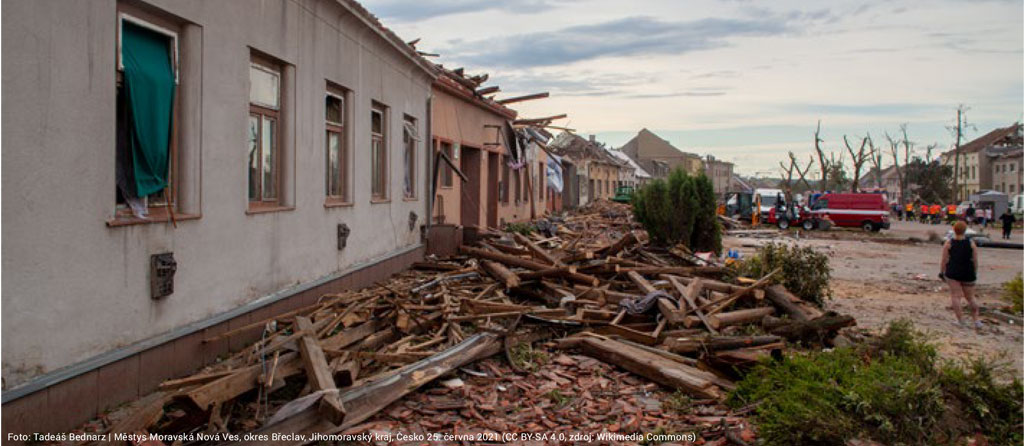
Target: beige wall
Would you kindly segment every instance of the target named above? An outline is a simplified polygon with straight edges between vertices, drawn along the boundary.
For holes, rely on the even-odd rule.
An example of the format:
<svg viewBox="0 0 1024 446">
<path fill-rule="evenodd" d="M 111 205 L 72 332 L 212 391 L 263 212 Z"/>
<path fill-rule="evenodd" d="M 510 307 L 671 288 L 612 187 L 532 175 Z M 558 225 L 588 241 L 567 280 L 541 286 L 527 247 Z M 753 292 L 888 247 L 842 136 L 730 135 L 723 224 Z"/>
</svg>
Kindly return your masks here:
<svg viewBox="0 0 1024 446">
<path fill-rule="evenodd" d="M 992 171 L 993 185 L 994 190 L 1005 193 L 1011 196 L 1024 193 L 1024 171 L 1024 157 L 1019 155 L 1015 157 L 994 158 L 990 162 Z"/>
<path fill-rule="evenodd" d="M 335 0 L 180 0 L 152 0 L 165 17 L 182 21 L 182 130 L 183 207 L 201 216 L 195 220 L 116 227 L 107 226 L 115 211 L 115 1 L 4 1 L 3 28 L 3 230 L 3 378 L 8 389 L 39 375 L 171 331 L 291 287 L 328 276 L 351 265 L 419 245 L 425 207 L 427 149 L 422 142 L 417 153 L 418 195 L 409 201 L 402 198 L 402 115 L 415 116 L 421 136 L 426 134 L 431 77 Z M 283 130 L 283 195 L 291 210 L 260 214 L 247 214 L 246 145 L 250 47 L 286 62 Z M 325 208 L 324 94 L 327 79 L 351 90 L 349 129 L 351 206 Z M 371 100 L 389 105 L 388 135 L 390 202 L 370 204 L 369 120 Z M 158 301 L 149 298 L 149 256 L 172 251 L 178 263 L 174 294 Z M 343 222 L 352 229 L 346 249 L 337 250 L 336 226 Z M 418 218 L 410 230 L 410 212 Z"/>
<path fill-rule="evenodd" d="M 503 126 L 509 118 L 452 92 L 446 87 L 435 84 L 432 105 L 432 127 L 434 140 L 480 149 L 480 199 L 475 205 L 479 207 L 478 221 L 474 224 L 483 227 L 488 226 L 487 217 L 488 203 L 497 199 L 495 183 L 506 180 L 502 177 L 502 159 L 508 160 L 508 151 L 495 128 L 486 126 Z M 546 199 L 538 188 L 538 182 L 545 179 L 539 175 L 539 163 L 546 162 L 546 152 L 535 148 L 526 151 L 530 154 L 530 162 L 521 170 L 509 169 L 508 199 L 497 203 L 497 224 L 529 220 L 532 215 L 541 216 L 544 212 Z M 454 174 L 452 187 L 442 187 L 440 174 L 437 192 L 443 202 L 443 209 L 435 203 L 434 215 L 435 221 L 442 219 L 449 223 L 461 224 L 462 205 L 473 205 L 463 190 L 466 185 Z M 498 177 L 491 178 L 488 165 L 492 157 L 498 160 Z M 513 179 L 518 173 L 520 177 L 520 201 L 516 201 L 515 183 Z M 530 178 L 534 201 L 532 210 L 526 182 Z M 462 150 L 456 163 L 461 166 Z"/>
<path fill-rule="evenodd" d="M 588 165 L 588 176 L 590 181 L 593 181 L 595 191 L 589 195 L 589 200 L 606 199 L 611 199 L 615 194 L 615 184 L 618 180 L 618 167 L 607 164 L 598 162 L 590 162 Z"/>
</svg>

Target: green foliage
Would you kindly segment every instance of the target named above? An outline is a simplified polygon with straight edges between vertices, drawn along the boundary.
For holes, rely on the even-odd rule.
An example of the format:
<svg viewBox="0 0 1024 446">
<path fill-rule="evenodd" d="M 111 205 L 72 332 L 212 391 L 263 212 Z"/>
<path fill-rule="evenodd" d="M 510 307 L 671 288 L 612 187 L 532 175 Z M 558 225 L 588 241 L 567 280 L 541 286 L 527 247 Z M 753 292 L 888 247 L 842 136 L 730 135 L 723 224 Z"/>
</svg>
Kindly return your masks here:
<svg viewBox="0 0 1024 446">
<path fill-rule="evenodd" d="M 693 403 L 689 395 L 680 391 L 673 392 L 673 394 L 666 398 L 663 404 L 668 411 L 680 413 L 690 413 Z"/>
<path fill-rule="evenodd" d="M 780 272 L 776 273 L 772 280 L 783 285 L 791 292 L 805 301 L 811 302 L 819 306 L 823 306 L 825 300 L 832 297 L 832 291 L 830 286 L 831 270 L 827 255 L 818 252 L 809 247 L 798 247 L 774 242 L 761 246 L 755 255 L 738 265 L 740 275 L 755 278 L 759 278 L 778 268 L 782 268 Z"/>
<path fill-rule="evenodd" d="M 524 222 L 515 222 L 511 223 L 507 223 L 504 228 L 506 232 L 518 233 L 527 237 L 530 233 L 534 232 L 535 228 L 532 223 Z"/>
<path fill-rule="evenodd" d="M 683 169 L 675 169 L 666 180 L 656 180 L 646 185 L 633 195 L 633 211 L 636 218 L 645 228 L 653 241 L 658 244 L 669 245 L 682 243 L 696 251 L 721 251 L 721 229 L 715 214 L 716 200 L 711 182 L 703 173 L 695 177 L 690 177 Z"/>
<path fill-rule="evenodd" d="M 548 355 L 543 351 L 534 349 L 530 343 L 526 342 L 522 342 L 517 344 L 509 349 L 509 358 L 513 365 L 528 372 L 535 372 L 539 370 L 541 366 L 547 363 L 548 359 Z"/>
<path fill-rule="evenodd" d="M 1004 384 L 997 380 L 994 366 L 979 359 L 966 366 L 939 360 L 935 348 L 924 340 L 907 320 L 892 324 L 876 342 L 867 345 L 792 356 L 781 361 L 763 363 L 752 371 L 729 397 L 730 404 L 737 406 L 758 402 L 757 423 L 767 445 L 797 445 L 842 444 L 852 438 L 867 438 L 887 444 L 919 445 L 952 444 L 959 438 L 981 432 L 994 444 L 1020 444 L 1024 387 L 1018 379 Z"/>
<path fill-rule="evenodd" d="M 927 203 L 943 203 L 952 201 L 953 193 L 952 185 L 953 181 L 953 168 L 949 165 L 944 165 L 937 160 L 928 162 L 918 157 L 913 159 L 904 169 L 907 184 L 919 185 L 915 190 L 921 200 Z"/>
<path fill-rule="evenodd" d="M 1021 315 L 1024 311 L 1024 280 L 1022 280 L 1022 274 L 1018 273 L 1015 278 L 1003 284 L 1003 298 L 1012 304 L 1012 310 L 1014 314 Z"/>
</svg>

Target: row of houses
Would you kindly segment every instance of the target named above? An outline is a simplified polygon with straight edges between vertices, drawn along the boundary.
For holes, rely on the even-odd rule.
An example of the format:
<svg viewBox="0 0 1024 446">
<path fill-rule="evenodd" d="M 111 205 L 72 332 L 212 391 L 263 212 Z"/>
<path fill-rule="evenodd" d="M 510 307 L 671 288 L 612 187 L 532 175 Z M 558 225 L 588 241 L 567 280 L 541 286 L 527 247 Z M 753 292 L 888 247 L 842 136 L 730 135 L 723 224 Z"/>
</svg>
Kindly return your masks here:
<svg viewBox="0 0 1024 446">
<path fill-rule="evenodd" d="M 959 191 L 958 195 L 961 200 L 967 200 L 970 196 L 989 191 L 993 191 L 1012 196 L 1024 193 L 1024 151 L 1021 124 L 1016 123 L 1009 126 L 995 129 L 961 146 L 959 152 L 954 149 L 940 155 L 938 161 L 952 170 L 956 171 L 957 163 L 954 154 L 959 153 L 959 169 L 956 180 Z M 878 176 L 868 172 L 862 184 L 864 189 L 884 189 L 892 202 L 902 203 L 906 202 L 900 195 L 899 176 L 894 165 L 881 170 Z M 912 201 L 917 197 L 915 184 L 908 184 L 908 200 Z"/>
<path fill-rule="evenodd" d="M 153 390 L 162 380 L 187 373 L 260 336 L 259 321 L 308 305 L 325 293 L 369 285 L 420 259 L 447 228 L 497 227 L 614 195 L 617 185 L 637 186 L 679 165 L 694 173 L 704 167 L 701 158 L 680 152 L 645 129 L 620 151 L 571 134 L 552 135 L 544 129 L 556 117 L 524 119 L 508 105 L 544 95 L 499 99 L 483 77 L 432 63 L 354 0 L 220 0 L 214 3 L 167 0 L 118 0 L 91 2 L 15 0 L 4 4 L 2 31 L 4 105 L 3 220 L 2 403 L 4 432 L 65 431 L 100 412 Z"/>
<path fill-rule="evenodd" d="M 966 199 L 971 195 L 975 195 L 985 191 L 995 191 L 1011 196 L 1024 193 L 1024 145 L 1024 135 L 1021 123 L 1015 123 L 1009 126 L 995 129 L 961 146 L 959 150 L 955 149 L 942 154 L 940 159 L 943 164 L 955 169 L 959 166 L 959 171 L 956 172 L 959 198 Z M 959 163 L 955 158 L 959 153 Z"/>
</svg>

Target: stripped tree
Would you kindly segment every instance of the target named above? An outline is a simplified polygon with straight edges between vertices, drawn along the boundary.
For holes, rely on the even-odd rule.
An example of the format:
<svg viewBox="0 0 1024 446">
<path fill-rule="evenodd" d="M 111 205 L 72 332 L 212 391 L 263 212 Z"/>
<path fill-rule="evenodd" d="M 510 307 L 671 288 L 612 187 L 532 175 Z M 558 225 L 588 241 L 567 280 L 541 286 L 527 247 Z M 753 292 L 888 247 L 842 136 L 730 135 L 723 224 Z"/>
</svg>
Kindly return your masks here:
<svg viewBox="0 0 1024 446">
<path fill-rule="evenodd" d="M 820 137 L 821 122 L 819 119 L 814 136 L 814 146 L 819 162 L 821 173 L 821 182 L 820 186 L 822 191 L 828 190 L 829 182 L 829 174 L 832 169 L 821 145 L 824 141 Z"/>
<path fill-rule="evenodd" d="M 853 166 L 853 176 L 850 191 L 853 192 L 857 192 L 859 188 L 859 183 L 861 170 L 868 159 L 869 153 L 865 151 L 866 148 L 871 139 L 869 134 L 862 139 L 859 149 L 855 152 L 850 144 L 846 135 L 843 136 L 844 143 L 847 150 L 851 157 L 851 161 Z"/>
<path fill-rule="evenodd" d="M 890 146 L 890 155 L 892 156 L 894 169 L 896 171 L 899 191 L 899 195 L 901 202 L 901 210 L 908 201 L 906 193 L 907 189 L 906 173 L 905 170 L 910 161 L 911 148 L 912 144 L 908 139 L 906 130 L 907 124 L 904 123 L 899 126 L 903 135 L 902 140 L 893 138 L 886 132 L 885 136 Z M 902 161 L 900 158 L 900 146 L 903 145 L 903 152 Z"/>
</svg>

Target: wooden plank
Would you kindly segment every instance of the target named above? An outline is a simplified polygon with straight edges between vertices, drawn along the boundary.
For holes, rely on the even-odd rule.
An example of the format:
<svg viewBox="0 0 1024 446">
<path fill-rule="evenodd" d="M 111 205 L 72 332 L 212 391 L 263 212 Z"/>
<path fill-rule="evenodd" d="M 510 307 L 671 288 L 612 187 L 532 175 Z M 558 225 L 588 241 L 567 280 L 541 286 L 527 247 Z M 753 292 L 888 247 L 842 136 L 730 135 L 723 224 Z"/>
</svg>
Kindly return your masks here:
<svg viewBox="0 0 1024 446">
<path fill-rule="evenodd" d="M 676 276 L 667 276 L 671 285 L 676 288 L 683 300 L 688 306 L 687 310 L 683 310 L 683 315 L 690 311 L 694 311 L 698 318 L 708 329 L 712 334 L 717 334 L 717 324 L 708 319 L 697 304 L 696 299 L 702 289 L 704 283 L 702 279 L 698 278 L 694 278 L 687 287 L 683 287 Z"/>
<path fill-rule="evenodd" d="M 496 354 L 501 351 L 502 345 L 501 338 L 494 333 L 479 333 L 471 336 L 459 344 L 433 356 L 390 372 L 384 373 L 340 391 L 340 396 L 348 411 L 345 421 L 340 425 L 332 425 L 319 417 L 315 408 L 306 409 L 275 424 L 261 427 L 254 433 L 267 434 L 308 434 L 314 432 L 329 434 L 340 432 L 364 421 L 400 398 L 424 385 L 465 365 Z M 300 444 L 305 443 L 297 438 L 295 440 L 240 442 L 245 445 L 284 444 Z"/>
<path fill-rule="evenodd" d="M 664 357 L 614 340 L 593 336 L 583 337 L 579 345 L 583 353 L 641 376 L 668 387 L 677 389 L 699 398 L 720 399 L 722 395 L 717 387 L 709 380 L 704 378 L 706 372 L 669 359 Z"/>
<path fill-rule="evenodd" d="M 521 285 L 521 279 L 513 272 L 500 263 L 488 260 L 482 260 L 480 264 L 484 271 L 500 282 L 504 284 L 506 288 L 515 288 Z"/>
<path fill-rule="evenodd" d="M 766 292 L 765 297 L 782 311 L 788 314 L 791 319 L 798 321 L 806 321 L 810 319 L 806 313 L 794 302 L 794 299 L 799 300 L 796 296 L 791 293 L 782 285 L 773 285 L 766 288 Z"/>
<path fill-rule="evenodd" d="M 305 334 L 298 340 L 301 356 L 309 384 L 313 391 L 327 391 L 320 400 L 319 411 L 325 418 L 335 424 L 341 424 L 345 419 L 346 411 L 338 393 L 329 393 L 337 389 L 333 376 L 332 370 L 320 345 L 315 336 L 316 331 L 312 322 L 307 317 L 297 316 L 295 322 L 297 329 Z"/>
<path fill-rule="evenodd" d="M 666 339 L 664 346 L 670 351 L 676 353 L 692 353 L 705 350 L 710 351 L 732 350 L 742 348 L 753 347 L 781 342 L 783 339 L 778 336 L 710 336 L 706 337 L 686 338 L 674 338 Z"/>
<path fill-rule="evenodd" d="M 232 374 L 210 382 L 195 389 L 188 391 L 185 395 L 202 410 L 207 410 L 216 403 L 221 403 L 231 400 L 244 393 L 254 389 L 259 385 L 258 380 L 262 373 L 262 366 L 258 364 L 237 370 Z M 282 379 L 301 372 L 301 361 L 295 353 L 280 355 L 279 364 L 274 375 Z"/>
<path fill-rule="evenodd" d="M 504 105 L 519 102 L 544 98 L 548 98 L 550 94 L 549 92 L 542 92 L 538 93 L 507 98 L 498 100 L 497 103 Z"/>
<path fill-rule="evenodd" d="M 564 264 L 542 248 L 541 248 L 524 235 L 518 233 L 514 233 L 513 238 L 519 243 L 523 244 L 531 253 L 534 257 L 551 265 L 560 266 Z"/>
</svg>

